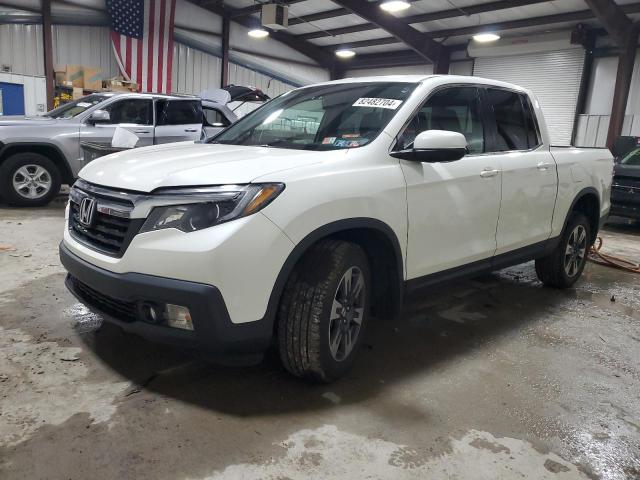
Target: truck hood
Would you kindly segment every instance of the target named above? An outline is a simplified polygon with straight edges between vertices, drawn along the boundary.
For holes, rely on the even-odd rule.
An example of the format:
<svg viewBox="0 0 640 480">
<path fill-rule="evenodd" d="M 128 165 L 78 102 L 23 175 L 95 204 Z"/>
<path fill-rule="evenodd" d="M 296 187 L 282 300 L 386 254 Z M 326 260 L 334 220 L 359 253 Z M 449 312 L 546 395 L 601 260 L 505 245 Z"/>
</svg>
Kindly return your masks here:
<svg viewBox="0 0 640 480">
<path fill-rule="evenodd" d="M 97 185 L 143 192 L 150 192 L 161 187 L 170 187 L 249 183 L 258 178 L 267 174 L 320 162 L 335 155 L 346 155 L 346 150 L 326 152 L 315 152 L 264 147 L 211 144 L 196 144 L 191 141 L 133 149 L 102 157 L 90 163 L 79 172 L 80 178 Z"/>
</svg>

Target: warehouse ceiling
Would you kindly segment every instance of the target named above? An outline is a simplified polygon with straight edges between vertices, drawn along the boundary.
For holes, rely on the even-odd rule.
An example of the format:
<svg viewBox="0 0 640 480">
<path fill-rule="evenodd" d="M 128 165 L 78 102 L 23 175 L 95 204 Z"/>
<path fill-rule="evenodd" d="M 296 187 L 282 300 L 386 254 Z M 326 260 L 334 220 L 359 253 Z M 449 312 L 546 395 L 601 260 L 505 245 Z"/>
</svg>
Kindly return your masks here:
<svg viewBox="0 0 640 480">
<path fill-rule="evenodd" d="M 289 27 L 271 34 L 322 63 L 332 62 L 337 49 L 347 47 L 356 53 L 355 57 L 344 62 L 349 68 L 434 62 L 434 55 L 441 44 L 447 51 L 464 50 L 474 34 L 490 31 L 506 37 L 573 29 L 578 23 L 594 28 L 602 27 L 583 0 L 412 0 L 408 9 L 393 14 L 381 11 L 379 1 L 353 0 L 290 0 L 282 3 L 289 6 Z M 219 13 L 226 11 L 233 21 L 238 21 L 247 26 L 259 24 L 261 2 L 250 0 L 201 0 L 196 2 Z M 616 0 L 633 20 L 640 20 L 640 0 Z"/>
</svg>

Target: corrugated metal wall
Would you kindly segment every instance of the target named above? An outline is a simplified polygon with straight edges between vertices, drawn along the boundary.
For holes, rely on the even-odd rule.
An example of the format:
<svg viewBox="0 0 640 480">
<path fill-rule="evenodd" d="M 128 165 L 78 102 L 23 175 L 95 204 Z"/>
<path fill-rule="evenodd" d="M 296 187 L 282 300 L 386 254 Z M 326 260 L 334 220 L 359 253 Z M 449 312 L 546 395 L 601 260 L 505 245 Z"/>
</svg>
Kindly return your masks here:
<svg viewBox="0 0 640 480">
<path fill-rule="evenodd" d="M 552 144 L 557 145 L 570 145 L 572 137 L 574 122 L 584 63 L 584 51 L 581 47 L 572 49 L 513 56 L 476 58 L 474 66 L 474 75 L 513 83 L 532 90 L 538 98 L 548 126 Z"/>
<path fill-rule="evenodd" d="M 221 58 L 177 42 L 174 45 L 173 82 L 173 89 L 175 93 L 197 94 L 206 89 L 219 88 L 221 75 Z M 230 62 L 229 67 L 229 83 L 239 85 L 247 85 L 254 86 L 262 90 L 272 97 L 277 96 L 296 87 L 266 75 Z"/>
<path fill-rule="evenodd" d="M 103 72 L 103 78 L 110 78 L 119 74 L 119 70 L 112 49 L 108 27 L 88 26 L 53 25 L 53 48 L 54 64 L 79 64 L 101 68 Z"/>
<path fill-rule="evenodd" d="M 44 75 L 44 58 L 42 34 L 42 27 L 38 25 L 6 24 L 0 25 L 0 65 L 6 65 L 10 67 L 12 73 L 31 75 Z"/>
<path fill-rule="evenodd" d="M 581 114 L 578 118 L 576 129 L 575 145 L 581 147 L 598 147 L 602 148 L 606 147 L 606 141 L 610 120 L 610 115 L 603 115 Z M 627 114 L 625 117 L 621 134 L 625 136 L 640 136 L 640 114 Z"/>
<path fill-rule="evenodd" d="M 217 57 L 176 42 L 174 44 L 173 69 L 173 82 L 172 86 L 175 93 L 194 94 L 199 94 L 202 90 L 216 88 L 220 88 L 221 68 L 221 59 Z"/>
</svg>

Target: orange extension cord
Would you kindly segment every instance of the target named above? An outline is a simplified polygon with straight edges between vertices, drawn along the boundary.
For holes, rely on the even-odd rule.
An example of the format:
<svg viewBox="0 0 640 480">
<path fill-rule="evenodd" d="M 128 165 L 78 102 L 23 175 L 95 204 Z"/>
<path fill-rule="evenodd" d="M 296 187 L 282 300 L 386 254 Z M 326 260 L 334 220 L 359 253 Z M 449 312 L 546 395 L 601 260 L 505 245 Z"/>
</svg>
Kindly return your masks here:
<svg viewBox="0 0 640 480">
<path fill-rule="evenodd" d="M 602 237 L 597 237 L 596 243 L 590 248 L 588 259 L 593 262 L 598 264 L 612 267 L 635 273 L 640 273 L 640 264 L 635 263 L 627 260 L 600 252 L 603 242 Z"/>
</svg>

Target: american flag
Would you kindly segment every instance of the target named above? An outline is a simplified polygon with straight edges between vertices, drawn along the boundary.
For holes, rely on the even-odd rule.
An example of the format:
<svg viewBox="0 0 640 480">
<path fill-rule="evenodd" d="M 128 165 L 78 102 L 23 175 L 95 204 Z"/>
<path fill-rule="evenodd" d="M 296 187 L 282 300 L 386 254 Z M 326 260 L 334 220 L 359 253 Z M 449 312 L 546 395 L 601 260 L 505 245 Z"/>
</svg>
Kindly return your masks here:
<svg viewBox="0 0 640 480">
<path fill-rule="evenodd" d="M 138 84 L 138 90 L 142 92 L 152 92 L 171 93 L 172 79 L 173 36 L 175 9 L 175 0 L 106 0 L 107 10 L 111 20 L 111 36 L 113 48 L 123 77 Z"/>
</svg>

